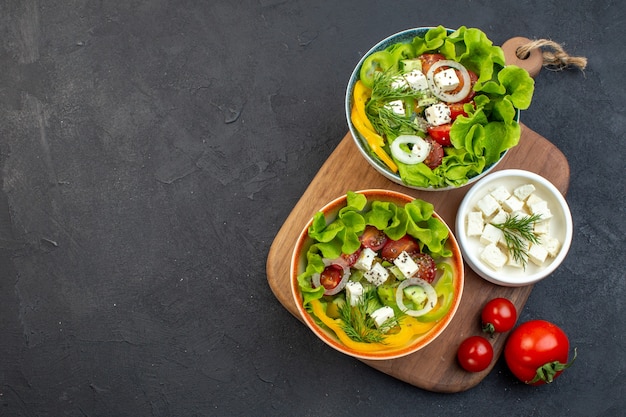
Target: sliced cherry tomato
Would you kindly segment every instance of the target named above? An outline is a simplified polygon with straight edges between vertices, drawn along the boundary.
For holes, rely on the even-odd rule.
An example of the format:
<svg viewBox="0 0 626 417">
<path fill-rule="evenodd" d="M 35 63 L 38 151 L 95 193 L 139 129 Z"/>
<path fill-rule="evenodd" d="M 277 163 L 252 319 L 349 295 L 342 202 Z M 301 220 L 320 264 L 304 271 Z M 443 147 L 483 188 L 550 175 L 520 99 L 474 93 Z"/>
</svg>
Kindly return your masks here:
<svg viewBox="0 0 626 417">
<path fill-rule="evenodd" d="M 347 266 L 351 267 L 355 264 L 359 257 L 361 252 L 361 251 L 360 247 L 358 250 L 353 253 L 349 255 L 343 254 L 341 256 L 344 260 L 345 261 Z"/>
<path fill-rule="evenodd" d="M 389 239 L 383 247 L 381 251 L 381 257 L 385 260 L 392 262 L 398 255 L 404 251 L 409 254 L 418 253 L 420 252 L 420 248 L 418 242 L 413 238 L 409 235 L 405 235 L 405 236 L 397 240 Z"/>
<path fill-rule="evenodd" d="M 432 283 L 436 277 L 437 267 L 435 262 L 433 258 L 429 254 L 421 253 L 412 253 L 411 257 L 418 266 L 418 272 L 413 276 L 419 278 L 420 278 L 430 283 Z"/>
<path fill-rule="evenodd" d="M 388 238 L 384 232 L 371 225 L 368 225 L 359 239 L 363 247 L 369 248 L 374 251 L 378 251 L 383 248 L 383 247 L 388 240 Z"/>
<path fill-rule="evenodd" d="M 509 331 L 514 327 L 517 320 L 517 311 L 515 306 L 509 299 L 498 297 L 500 298 L 495 298 L 486 303 L 481 312 L 481 318 L 483 331 L 492 334 L 495 332 L 501 333 Z"/>
<path fill-rule="evenodd" d="M 475 95 L 474 86 L 478 79 L 478 75 L 471 70 L 467 70 L 468 72 L 471 84 L 471 87 L 467 96 L 458 103 L 466 103 L 472 100 Z M 450 93 L 453 94 L 461 90 L 464 85 L 464 81 L 462 76 L 456 72 L 460 81 L 459 85 L 456 89 L 451 91 Z"/>
<path fill-rule="evenodd" d="M 490 364 L 493 359 L 493 348 L 487 339 L 481 336 L 471 336 L 464 340 L 459 346 L 457 353 L 457 358 L 459 363 L 466 371 L 473 372 L 479 372 L 485 370 Z"/>
<path fill-rule="evenodd" d="M 434 169 L 441 164 L 445 153 L 441 144 L 429 137 L 425 139 L 430 142 L 431 146 L 431 151 L 427 157 L 423 162 L 426 165 L 431 169 Z"/>
<path fill-rule="evenodd" d="M 450 109 L 450 116 L 453 121 L 455 120 L 460 116 L 467 116 L 467 114 L 464 108 L 465 103 L 451 103 L 447 105 Z"/>
<path fill-rule="evenodd" d="M 335 267 L 331 265 L 325 268 L 320 275 L 320 284 L 327 290 L 331 290 L 335 288 L 340 282 L 342 278 L 342 270 Z"/>
<path fill-rule="evenodd" d="M 423 54 L 418 58 L 421 60 L 422 68 L 422 73 L 426 75 L 428 71 L 433 64 L 440 60 L 447 59 L 444 55 L 436 53 L 429 54 L 427 53 L 428 54 Z"/>
<path fill-rule="evenodd" d="M 448 123 L 443 125 L 435 126 L 428 126 L 427 130 L 430 137 L 443 146 L 451 146 L 450 137 L 450 132 L 452 123 Z"/>
<path fill-rule="evenodd" d="M 576 356 L 568 363 L 569 341 L 567 336 L 563 330 L 554 324 L 544 320 L 531 320 L 520 325 L 510 334 L 505 346 L 504 354 L 507 365 L 513 374 L 520 380 L 529 385 L 540 385 L 551 382 L 573 363 Z"/>
</svg>

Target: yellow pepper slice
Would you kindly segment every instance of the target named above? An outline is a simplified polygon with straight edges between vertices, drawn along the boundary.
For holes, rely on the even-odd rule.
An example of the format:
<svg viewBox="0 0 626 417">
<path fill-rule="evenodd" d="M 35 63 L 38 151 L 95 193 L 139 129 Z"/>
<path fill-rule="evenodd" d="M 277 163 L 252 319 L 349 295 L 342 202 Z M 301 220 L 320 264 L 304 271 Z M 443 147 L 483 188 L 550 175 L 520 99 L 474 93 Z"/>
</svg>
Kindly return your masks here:
<svg viewBox="0 0 626 417">
<path fill-rule="evenodd" d="M 389 168 L 394 173 L 398 171 L 398 167 L 388 154 L 387 154 L 383 148 L 384 144 L 384 139 L 375 132 L 366 128 L 354 105 L 351 114 L 351 120 L 355 127 L 364 137 L 372 150 Z"/>
<path fill-rule="evenodd" d="M 357 131 L 363 135 L 372 150 L 389 168 L 394 173 L 398 171 L 398 167 L 388 154 L 384 151 L 385 142 L 382 136 L 377 133 L 367 116 L 365 110 L 365 106 L 370 95 L 370 91 L 359 79 L 355 84 L 353 95 L 353 104 L 351 112 L 351 120 Z"/>
<path fill-rule="evenodd" d="M 402 318 L 400 329 L 398 333 L 388 335 L 385 339 L 383 343 L 367 343 L 354 341 L 349 337 L 341 327 L 342 320 L 338 319 L 333 319 L 327 316 L 323 306 L 319 300 L 312 300 L 310 303 L 314 314 L 329 328 L 336 334 L 341 343 L 349 348 L 363 352 L 374 352 L 393 348 L 406 346 L 415 335 L 423 334 L 432 328 L 436 322 L 425 323 L 419 322 L 415 318 L 408 316 Z"/>
</svg>

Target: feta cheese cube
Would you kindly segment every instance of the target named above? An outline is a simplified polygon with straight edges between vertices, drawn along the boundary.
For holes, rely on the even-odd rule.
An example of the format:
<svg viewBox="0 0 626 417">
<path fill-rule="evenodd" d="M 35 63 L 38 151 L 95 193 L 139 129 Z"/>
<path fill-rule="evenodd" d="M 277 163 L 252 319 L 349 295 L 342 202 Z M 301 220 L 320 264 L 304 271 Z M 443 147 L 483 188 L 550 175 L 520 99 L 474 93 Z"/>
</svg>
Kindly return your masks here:
<svg viewBox="0 0 626 417">
<path fill-rule="evenodd" d="M 404 75 L 406 82 L 411 89 L 416 91 L 425 92 L 429 91 L 428 81 L 425 75 L 420 71 L 415 69 Z"/>
<path fill-rule="evenodd" d="M 491 217 L 490 223 L 497 224 L 501 224 L 505 222 L 506 222 L 508 216 L 507 212 L 501 209 L 500 208 L 492 218 Z"/>
<path fill-rule="evenodd" d="M 484 226 L 483 232 L 480 236 L 480 242 L 485 245 L 493 244 L 497 244 L 499 242 L 504 239 L 503 231 L 489 223 Z"/>
<path fill-rule="evenodd" d="M 358 304 L 362 299 L 364 295 L 364 289 L 361 283 L 358 282 L 348 281 L 345 287 L 346 294 L 346 298 L 350 305 L 350 306 L 354 306 Z"/>
<path fill-rule="evenodd" d="M 438 72 L 433 76 L 433 80 L 435 84 L 439 88 L 444 91 L 450 91 L 455 89 L 460 85 L 460 81 L 456 73 L 455 69 L 449 68 L 442 71 Z"/>
<path fill-rule="evenodd" d="M 492 216 L 497 210 L 501 208 L 501 207 L 495 198 L 489 194 L 486 195 L 475 204 L 481 212 L 487 217 Z"/>
<path fill-rule="evenodd" d="M 370 315 L 378 329 L 386 322 L 395 316 L 393 309 L 389 306 L 385 306 L 373 311 Z"/>
<path fill-rule="evenodd" d="M 510 192 L 503 186 L 499 186 L 489 193 L 500 203 L 504 202 L 507 199 L 511 196 Z"/>
<path fill-rule="evenodd" d="M 533 204 L 538 202 L 543 201 L 542 199 L 535 194 L 534 193 L 530 195 L 529 195 L 526 200 L 526 206 L 529 207 Z"/>
<path fill-rule="evenodd" d="M 482 213 L 478 211 L 473 211 L 467 214 L 467 236 L 479 236 L 483 233 L 484 223 Z"/>
<path fill-rule="evenodd" d="M 541 220 L 545 220 L 551 218 L 552 214 L 548 206 L 547 201 L 543 200 L 538 200 L 540 201 L 533 202 L 529 205 L 529 209 L 532 214 L 541 215 Z"/>
<path fill-rule="evenodd" d="M 518 187 L 513 190 L 513 195 L 515 195 L 519 200 L 524 201 L 535 191 L 535 189 L 534 185 L 530 184 L 525 184 Z"/>
<path fill-rule="evenodd" d="M 393 262 L 398 268 L 400 270 L 404 277 L 408 278 L 414 275 L 418 271 L 419 267 L 408 254 L 406 251 L 402 251 Z"/>
<path fill-rule="evenodd" d="M 523 268 L 523 264 L 510 254 L 508 255 L 508 259 L 505 265 L 517 268 Z"/>
<path fill-rule="evenodd" d="M 547 235 L 550 231 L 550 220 L 545 220 L 547 221 L 543 221 L 535 222 L 533 226 L 533 230 L 534 234 L 539 235 Z"/>
<path fill-rule="evenodd" d="M 401 116 L 405 116 L 405 109 L 404 102 L 401 100 L 396 100 L 388 102 L 388 103 L 384 106 L 396 114 Z"/>
<path fill-rule="evenodd" d="M 389 273 L 386 268 L 379 263 L 375 263 L 369 271 L 365 272 L 364 277 L 368 282 L 376 286 L 383 284 L 389 278 Z"/>
<path fill-rule="evenodd" d="M 507 256 L 494 244 L 489 244 L 480 252 L 480 257 L 483 262 L 493 269 L 497 270 L 503 267 L 507 261 Z"/>
<path fill-rule="evenodd" d="M 524 206 L 523 202 L 513 195 L 503 201 L 502 206 L 504 209 L 510 212 L 518 211 L 523 210 Z"/>
<path fill-rule="evenodd" d="M 437 126 L 452 122 L 451 121 L 451 115 L 450 108 L 444 103 L 436 103 L 426 108 L 424 113 L 427 120 L 429 124 L 433 126 Z"/>
<path fill-rule="evenodd" d="M 549 256 L 552 257 L 556 257 L 558 254 L 561 247 L 561 245 L 560 241 L 556 238 L 549 236 L 547 236 L 542 239 L 542 245 L 547 251 Z"/>
<path fill-rule="evenodd" d="M 538 244 L 531 244 L 528 251 L 528 259 L 535 264 L 539 266 L 543 265 L 547 257 L 548 252 L 542 245 Z"/>
<path fill-rule="evenodd" d="M 409 86 L 405 77 L 401 75 L 400 75 L 393 77 L 391 81 L 391 87 L 394 89 L 401 89 L 403 90 L 408 88 Z"/>
<path fill-rule="evenodd" d="M 367 271 L 371 269 L 374 260 L 376 256 L 376 252 L 369 248 L 364 248 L 361 252 L 358 259 L 353 266 L 355 268 L 363 271 Z"/>
</svg>

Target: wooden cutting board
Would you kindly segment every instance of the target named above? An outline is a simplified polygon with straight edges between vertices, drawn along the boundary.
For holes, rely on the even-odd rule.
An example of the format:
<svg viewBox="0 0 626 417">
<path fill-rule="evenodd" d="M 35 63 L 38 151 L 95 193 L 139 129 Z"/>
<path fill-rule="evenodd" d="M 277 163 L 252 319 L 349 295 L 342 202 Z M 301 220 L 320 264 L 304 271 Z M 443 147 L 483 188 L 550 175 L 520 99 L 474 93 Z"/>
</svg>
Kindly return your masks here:
<svg viewBox="0 0 626 417">
<path fill-rule="evenodd" d="M 391 182 L 375 171 L 359 153 L 349 132 L 323 165 L 289 215 L 273 241 L 267 260 L 266 269 L 268 282 L 276 298 L 292 315 L 301 320 L 291 295 L 289 279 L 290 260 L 298 235 L 319 208 L 350 190 L 354 191 L 371 188 L 378 188 L 395 190 L 432 203 L 436 211 L 454 231 L 456 213 L 462 199 L 471 186 L 449 191 L 417 191 Z M 399 359 L 380 361 L 360 360 L 373 368 L 420 388 L 436 392 L 460 392 L 475 386 L 490 372 L 503 350 L 507 333 L 494 336 L 491 340 L 494 348 L 494 360 L 489 368 L 479 373 L 467 373 L 456 363 L 456 351 L 459 344 L 468 336 L 480 334 L 480 310 L 487 301 L 495 297 L 506 297 L 514 303 L 521 312 L 532 290 L 532 286 L 513 288 L 494 285 L 481 278 L 465 264 L 465 287 L 457 313 L 448 327 L 437 339 L 420 351 Z M 528 170 L 544 176 L 565 195 L 569 184 L 569 165 L 563 153 L 546 139 L 523 124 L 519 145 L 509 151 L 494 171 L 513 168 Z M 311 333 L 311 343 L 317 343 L 315 334 Z"/>
</svg>

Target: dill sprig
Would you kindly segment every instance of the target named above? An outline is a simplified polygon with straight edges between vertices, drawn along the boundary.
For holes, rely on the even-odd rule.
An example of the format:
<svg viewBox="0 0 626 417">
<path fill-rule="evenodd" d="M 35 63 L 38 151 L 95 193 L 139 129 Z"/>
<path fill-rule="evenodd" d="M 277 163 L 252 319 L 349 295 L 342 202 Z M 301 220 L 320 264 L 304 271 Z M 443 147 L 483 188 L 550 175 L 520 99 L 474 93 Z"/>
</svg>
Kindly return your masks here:
<svg viewBox="0 0 626 417">
<path fill-rule="evenodd" d="M 528 216 L 517 216 L 508 214 L 505 222 L 496 224 L 491 224 L 501 230 L 502 230 L 507 248 L 512 257 L 525 268 L 528 257 L 528 247 L 529 243 L 540 244 L 540 237 L 534 233 L 534 224 L 541 220 L 541 214 L 535 214 Z"/>
<path fill-rule="evenodd" d="M 399 320 L 396 316 L 386 320 L 379 329 L 368 313 L 368 309 L 371 302 L 377 302 L 373 300 L 376 296 L 374 291 L 368 291 L 360 299 L 356 305 L 352 306 L 347 302 L 341 306 L 339 311 L 342 322 L 341 327 L 350 338 L 356 342 L 371 343 L 383 343 L 386 336 L 386 332 L 399 324 Z"/>
<path fill-rule="evenodd" d="M 396 137 L 402 134 L 414 134 L 420 130 L 419 125 L 415 123 L 415 116 L 412 111 L 405 112 L 409 114 L 401 115 L 396 113 L 387 106 L 388 103 L 398 100 L 401 100 L 406 103 L 410 103 L 424 96 L 422 92 L 415 91 L 409 88 L 393 87 L 394 78 L 400 74 L 392 70 L 382 73 L 377 73 L 375 77 L 370 100 L 366 103 L 366 112 L 372 124 L 378 132 L 390 138 Z"/>
</svg>

